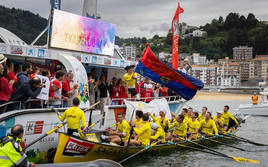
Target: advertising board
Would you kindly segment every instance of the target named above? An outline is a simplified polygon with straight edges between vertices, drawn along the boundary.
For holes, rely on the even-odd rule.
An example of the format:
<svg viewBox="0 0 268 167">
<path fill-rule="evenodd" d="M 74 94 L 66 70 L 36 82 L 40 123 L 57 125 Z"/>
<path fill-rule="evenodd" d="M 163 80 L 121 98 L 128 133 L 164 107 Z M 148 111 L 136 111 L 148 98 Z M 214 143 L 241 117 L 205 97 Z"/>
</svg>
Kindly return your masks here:
<svg viewBox="0 0 268 167">
<path fill-rule="evenodd" d="M 115 25 L 107 22 L 77 15 L 63 11 L 54 9 L 53 16 L 52 26 L 52 30 L 50 38 L 50 47 L 65 49 L 97 54 L 113 56 L 114 51 L 115 31 Z"/>
</svg>

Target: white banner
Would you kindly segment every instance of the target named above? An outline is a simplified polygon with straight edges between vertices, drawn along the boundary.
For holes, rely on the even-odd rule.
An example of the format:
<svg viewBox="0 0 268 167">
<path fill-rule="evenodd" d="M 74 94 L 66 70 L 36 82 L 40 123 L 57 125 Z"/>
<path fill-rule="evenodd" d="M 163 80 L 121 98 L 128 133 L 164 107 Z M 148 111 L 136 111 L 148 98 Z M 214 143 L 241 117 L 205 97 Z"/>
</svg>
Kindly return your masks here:
<svg viewBox="0 0 268 167">
<path fill-rule="evenodd" d="M 41 81 L 44 86 L 41 90 L 40 94 L 36 97 L 39 99 L 44 100 L 48 100 L 49 96 L 49 92 L 50 84 L 49 78 L 44 76 L 39 75 L 35 75 L 40 78 Z"/>
<path fill-rule="evenodd" d="M 149 103 L 141 102 L 129 101 L 125 101 L 126 106 L 127 106 L 125 118 L 128 122 L 129 120 L 130 122 L 133 111 L 140 110 L 144 112 L 142 113 L 146 113 L 148 112 L 152 114 L 155 114 L 156 117 L 159 117 L 159 114 L 160 110 L 163 110 L 167 112 L 166 115 L 167 118 L 170 119 L 171 119 L 171 115 L 170 111 L 169 106 L 166 99 L 164 98 L 160 98 L 162 99 L 155 99 L 153 100 Z M 135 114 L 134 112 L 132 120 L 135 120 Z"/>
</svg>

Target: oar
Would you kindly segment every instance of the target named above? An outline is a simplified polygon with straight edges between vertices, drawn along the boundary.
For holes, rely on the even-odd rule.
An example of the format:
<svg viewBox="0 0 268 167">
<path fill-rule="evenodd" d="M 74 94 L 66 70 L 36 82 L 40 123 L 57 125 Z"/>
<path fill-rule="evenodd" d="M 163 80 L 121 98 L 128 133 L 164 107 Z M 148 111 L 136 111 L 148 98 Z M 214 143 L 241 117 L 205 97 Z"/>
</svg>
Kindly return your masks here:
<svg viewBox="0 0 268 167">
<path fill-rule="evenodd" d="M 100 101 L 97 102 L 89 107 L 90 108 L 85 109 L 84 112 L 85 112 L 91 109 L 100 103 Z"/>
<path fill-rule="evenodd" d="M 130 141 L 132 135 L 134 131 L 134 127 L 131 126 L 130 132 L 128 140 L 127 147 L 125 148 L 128 148 Z M 130 123 L 132 122 L 133 116 L 135 111 L 135 107 L 132 105 L 133 109 L 131 118 Z"/>
<path fill-rule="evenodd" d="M 120 164 L 128 160 L 141 153 L 151 148 L 157 144 L 159 142 L 156 142 L 152 144 L 148 146 L 147 146 L 143 149 L 128 157 L 119 162 Z"/>
<path fill-rule="evenodd" d="M 205 150 L 198 148 L 185 145 L 172 142 L 169 142 L 169 144 L 178 146 L 182 147 L 187 148 L 198 151 L 211 154 L 214 155 L 221 156 L 221 157 L 223 156 L 217 153 Z"/>
<path fill-rule="evenodd" d="M 249 117 L 251 116 L 248 115 L 243 118 L 245 119 L 243 119 L 237 124 L 227 131 L 230 132 L 234 129 L 236 129 L 237 125 L 238 126 Z"/>
<path fill-rule="evenodd" d="M 92 133 L 91 130 L 91 128 L 100 122 L 103 118 L 102 116 L 102 118 L 98 120 L 94 123 L 89 126 L 88 127 L 86 130 L 85 129 L 83 133 Z M 104 132 L 106 131 L 101 131 Z"/>
<path fill-rule="evenodd" d="M 222 135 L 227 136 L 240 141 L 252 144 L 258 146 L 268 146 L 268 144 L 264 144 L 255 142 L 245 138 L 234 135 L 224 134 Z"/>
<path fill-rule="evenodd" d="M 254 151 L 246 150 L 245 149 L 230 145 L 231 144 L 224 143 L 219 141 L 213 140 L 209 138 L 203 137 L 202 139 L 211 141 L 219 144 L 227 146 L 233 148 L 243 151 L 251 152 L 255 152 Z"/>
<path fill-rule="evenodd" d="M 67 122 L 65 122 L 63 123 L 58 125 L 54 128 L 46 133 L 37 138 L 29 144 L 27 144 L 23 149 L 23 150 L 27 150 L 26 149 L 34 144 L 45 137 L 51 134 L 57 130 L 58 129 L 65 125 Z"/>
<path fill-rule="evenodd" d="M 260 161 L 259 161 L 248 159 L 241 157 L 236 157 L 230 156 L 226 154 L 222 153 L 210 148 L 200 144 L 193 142 L 189 140 L 186 141 L 189 142 L 193 144 L 201 147 L 213 152 L 218 153 L 218 154 L 223 156 L 224 157 L 235 160 L 237 162 L 249 162 L 256 163 L 260 163 Z"/>
</svg>

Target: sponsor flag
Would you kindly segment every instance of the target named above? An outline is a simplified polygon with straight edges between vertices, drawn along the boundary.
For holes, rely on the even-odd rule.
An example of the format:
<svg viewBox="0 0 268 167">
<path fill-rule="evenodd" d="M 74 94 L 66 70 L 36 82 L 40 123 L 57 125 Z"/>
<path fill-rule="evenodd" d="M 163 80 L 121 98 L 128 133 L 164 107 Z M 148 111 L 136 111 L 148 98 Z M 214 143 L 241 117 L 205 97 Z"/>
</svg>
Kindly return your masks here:
<svg viewBox="0 0 268 167">
<path fill-rule="evenodd" d="M 177 70 L 178 69 L 179 55 L 178 50 L 179 42 L 178 44 L 179 40 L 179 14 L 184 12 L 184 10 L 180 7 L 180 3 L 178 3 L 178 6 L 175 14 L 172 21 L 172 67 Z"/>
<path fill-rule="evenodd" d="M 189 100 L 193 98 L 198 90 L 203 88 L 204 86 L 203 82 L 184 73 L 180 71 L 176 70 L 169 66 L 165 64 L 156 57 L 151 50 L 149 46 L 146 46 L 146 49 L 143 56 L 137 65 L 135 69 L 135 71 L 143 76 L 148 78 L 155 82 L 159 83 L 166 86 L 174 91 L 182 97 L 187 100 Z"/>
</svg>

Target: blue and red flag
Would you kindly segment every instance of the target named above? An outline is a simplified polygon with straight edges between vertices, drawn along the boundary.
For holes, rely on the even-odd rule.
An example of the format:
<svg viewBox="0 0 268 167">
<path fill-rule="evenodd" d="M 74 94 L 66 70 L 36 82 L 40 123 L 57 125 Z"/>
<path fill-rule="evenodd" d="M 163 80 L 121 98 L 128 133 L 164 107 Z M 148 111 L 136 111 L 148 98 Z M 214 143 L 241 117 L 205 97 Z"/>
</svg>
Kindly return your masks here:
<svg viewBox="0 0 268 167">
<path fill-rule="evenodd" d="M 149 46 L 146 46 L 146 49 L 143 56 L 139 62 L 135 69 L 135 71 L 143 76 L 148 78 L 157 83 L 159 83 L 165 86 L 166 86 L 174 91 L 186 100 L 189 100 L 193 98 L 198 90 L 202 89 L 204 86 L 203 82 L 184 73 L 180 71 L 178 71 L 169 66 L 165 64 L 156 57 L 151 50 Z"/>
</svg>

